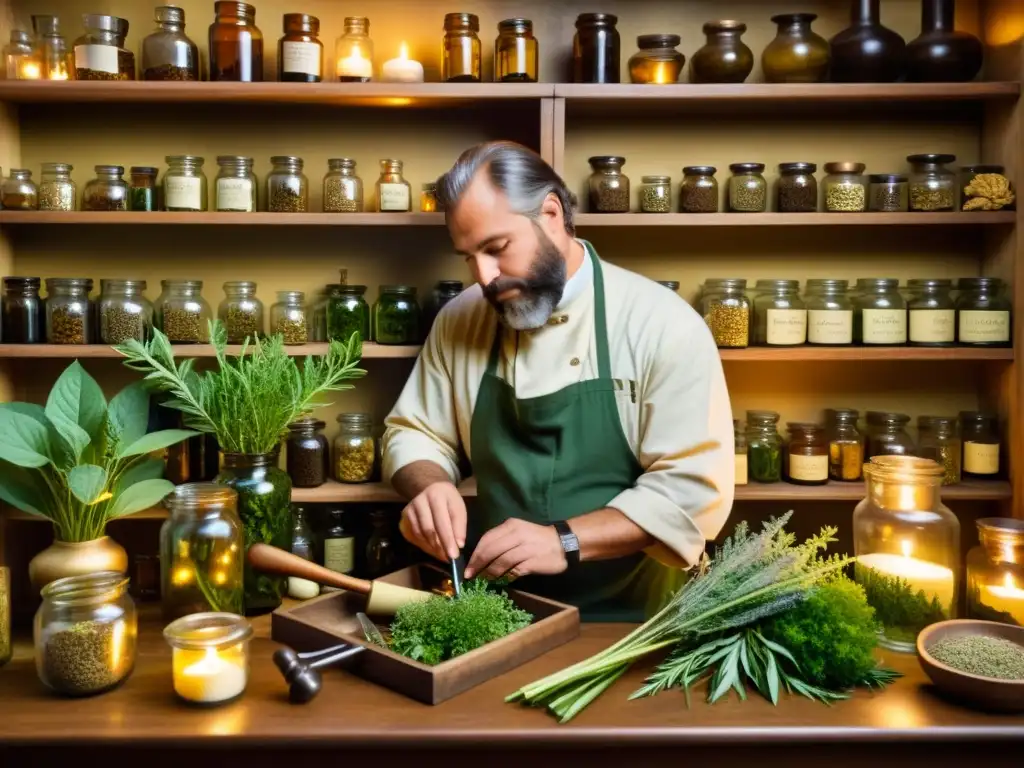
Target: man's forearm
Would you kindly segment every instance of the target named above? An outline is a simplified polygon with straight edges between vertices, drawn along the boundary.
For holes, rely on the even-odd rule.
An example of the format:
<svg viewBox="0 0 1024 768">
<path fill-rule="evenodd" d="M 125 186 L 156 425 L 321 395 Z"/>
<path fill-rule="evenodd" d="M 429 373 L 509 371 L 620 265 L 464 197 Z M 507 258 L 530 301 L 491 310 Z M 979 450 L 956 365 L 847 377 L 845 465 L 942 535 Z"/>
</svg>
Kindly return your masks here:
<svg viewBox="0 0 1024 768">
<path fill-rule="evenodd" d="M 440 482 L 446 482 L 451 483 L 451 478 L 446 471 L 438 464 L 429 460 L 420 460 L 411 463 L 397 471 L 392 478 L 392 484 L 395 490 L 406 500 L 411 500 L 432 484 Z"/>
<path fill-rule="evenodd" d="M 568 521 L 570 527 L 580 542 L 580 557 L 582 561 L 603 560 L 624 557 L 644 549 L 656 543 L 654 538 L 617 509 L 604 508 L 599 510 L 579 516 Z"/>
</svg>

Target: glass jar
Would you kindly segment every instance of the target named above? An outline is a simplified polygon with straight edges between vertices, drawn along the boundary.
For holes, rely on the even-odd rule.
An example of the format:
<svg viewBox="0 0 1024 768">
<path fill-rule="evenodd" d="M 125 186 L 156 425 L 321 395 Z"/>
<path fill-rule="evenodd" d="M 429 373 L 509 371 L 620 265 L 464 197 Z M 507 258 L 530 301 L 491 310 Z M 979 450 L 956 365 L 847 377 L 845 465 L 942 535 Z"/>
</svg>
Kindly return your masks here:
<svg viewBox="0 0 1024 768">
<path fill-rule="evenodd" d="M 338 286 L 336 291 L 331 294 L 327 308 L 327 336 L 329 341 L 340 341 L 346 344 L 353 334 L 358 334 L 361 343 L 370 342 L 370 308 L 364 297 L 367 287 L 363 285 L 345 285 Z"/>
<path fill-rule="evenodd" d="M 759 483 L 771 483 L 780 482 L 782 475 L 782 439 L 777 430 L 777 424 L 780 417 L 778 413 L 770 411 L 746 411 L 749 479 Z"/>
<path fill-rule="evenodd" d="M 42 168 L 42 174 L 38 192 L 40 210 L 53 211 L 76 211 L 77 188 L 70 175 L 73 169 L 72 165 L 64 163 L 43 163 Z"/>
<path fill-rule="evenodd" d="M 142 79 L 148 81 L 200 81 L 200 57 L 198 47 L 185 33 L 185 10 L 174 6 L 158 6 L 154 12 L 157 29 L 143 40 L 141 52 L 142 62 Z"/>
<path fill-rule="evenodd" d="M 327 320 L 327 313 L 330 300 L 341 288 L 341 284 L 327 284 L 322 290 L 318 291 L 311 312 L 311 324 L 310 333 L 311 341 L 323 343 L 328 341 Z"/>
<path fill-rule="evenodd" d="M 983 479 L 993 479 L 999 475 L 1000 469 L 1001 437 L 998 427 L 998 417 L 992 414 L 977 412 L 963 411 L 958 415 L 963 445 L 962 471 L 964 476 Z"/>
<path fill-rule="evenodd" d="M 641 176 L 641 185 L 639 189 L 640 205 L 641 211 L 647 213 L 668 213 L 672 212 L 671 197 L 671 178 L 667 176 L 656 176 Z"/>
<path fill-rule="evenodd" d="M 294 213 L 308 211 L 308 178 L 303 174 L 304 160 L 295 156 L 273 156 L 271 161 L 273 167 L 267 178 L 267 201 L 268 211 Z"/>
<path fill-rule="evenodd" d="M 871 211 L 882 212 L 906 212 L 909 204 L 908 181 L 907 176 L 899 174 L 873 174 L 869 176 L 870 183 L 869 193 L 870 202 L 869 206 Z"/>
<path fill-rule="evenodd" d="M 75 79 L 76 71 L 73 51 L 60 31 L 58 17 L 51 15 L 32 15 L 33 29 L 37 39 L 42 78 L 55 81 L 66 81 Z"/>
<path fill-rule="evenodd" d="M 300 506 L 293 506 L 294 523 L 292 537 L 291 553 L 313 563 L 318 563 L 317 550 L 317 537 L 308 521 L 305 509 Z M 288 581 L 288 596 L 293 599 L 300 600 L 307 600 L 320 595 L 320 586 L 315 582 L 299 577 L 289 576 Z"/>
<path fill-rule="evenodd" d="M 865 449 L 865 439 L 857 427 L 859 412 L 852 409 L 827 409 L 826 414 L 826 425 L 829 454 L 828 474 L 831 480 L 850 482 L 859 481 L 862 477 Z"/>
<path fill-rule="evenodd" d="M 32 180 L 32 171 L 25 169 L 11 169 L 9 178 L 4 179 L 0 188 L 0 201 L 4 210 L 37 210 L 39 206 L 39 199 L 38 188 Z"/>
<path fill-rule="evenodd" d="M 305 294 L 301 291 L 277 291 L 277 302 L 271 306 L 270 317 L 272 332 L 282 336 L 285 345 L 302 345 L 308 342 L 308 328 L 306 307 L 304 302 Z"/>
<path fill-rule="evenodd" d="M 218 308 L 218 317 L 225 329 L 228 344 L 243 344 L 247 339 L 251 342 L 255 338 L 264 336 L 264 304 L 256 297 L 257 283 L 252 281 L 230 281 L 223 284 L 225 296 Z"/>
<path fill-rule="evenodd" d="M 907 161 L 911 164 L 911 172 L 909 180 L 909 210 L 914 211 L 951 211 L 956 207 L 958 198 L 958 186 L 956 173 L 946 167 L 957 159 L 953 154 L 915 154 L 907 157 Z"/>
<path fill-rule="evenodd" d="M 911 456 L 915 454 L 916 448 L 915 443 L 905 428 L 910 421 L 910 416 L 899 413 L 877 412 L 868 412 L 867 417 L 869 428 L 867 444 L 867 456 L 869 460 L 879 456 Z"/>
<path fill-rule="evenodd" d="M 785 213 L 816 212 L 818 205 L 818 189 L 815 174 L 818 165 L 812 163 L 798 162 L 780 163 L 779 168 L 780 175 L 776 185 L 777 211 Z"/>
<path fill-rule="evenodd" d="M 797 346 L 805 344 L 807 339 L 807 311 L 804 303 L 799 294 L 799 281 L 783 279 L 763 279 L 756 282 L 753 306 L 754 312 L 754 330 L 755 344 L 762 346 Z"/>
<path fill-rule="evenodd" d="M 620 83 L 620 37 L 617 27 L 617 15 L 602 13 L 583 13 L 578 16 L 575 25 L 576 31 L 573 42 L 573 83 Z"/>
<path fill-rule="evenodd" d="M 263 81 L 263 35 L 255 24 L 255 6 L 233 0 L 219 0 L 214 4 L 215 20 L 209 29 L 209 81 L 259 82 Z"/>
<path fill-rule="evenodd" d="M 128 201 L 129 195 L 127 182 L 123 179 L 124 167 L 111 165 L 98 165 L 93 168 L 97 177 L 88 182 L 83 190 L 82 211 L 128 211 Z"/>
<path fill-rule="evenodd" d="M 145 211 L 150 212 L 158 210 L 157 189 L 156 181 L 158 173 L 158 169 L 154 167 L 130 167 L 131 185 L 129 191 L 129 208 L 133 211 Z"/>
<path fill-rule="evenodd" d="M 10 569 L 5 566 L 0 566 L 0 669 L 12 659 L 13 649 L 11 633 L 11 586 Z"/>
<path fill-rule="evenodd" d="M 72 345 L 88 344 L 92 342 L 93 319 L 92 306 L 89 297 L 94 282 L 87 278 L 47 278 L 46 283 L 47 296 L 46 303 L 46 341 L 51 344 Z"/>
<path fill-rule="evenodd" d="M 317 17 L 302 13 L 289 13 L 283 15 L 283 27 L 284 35 L 278 42 L 278 80 L 282 82 L 321 82 L 323 78 L 323 45 L 319 39 L 320 21 Z"/>
<path fill-rule="evenodd" d="M 956 304 L 958 319 L 958 331 L 957 340 L 961 345 L 978 346 L 1009 346 L 1011 341 L 1011 302 L 1005 291 L 1003 282 L 1000 278 L 990 277 L 977 277 L 975 278 L 960 278 L 957 286 L 959 294 Z"/>
<path fill-rule="evenodd" d="M 444 33 L 442 55 L 442 80 L 449 82 L 481 82 L 481 42 L 478 36 L 479 28 L 479 20 L 476 15 L 468 13 L 447 13 L 444 20 Z"/>
<path fill-rule="evenodd" d="M 899 290 L 899 280 L 894 278 L 871 278 L 855 301 L 855 341 L 864 345 L 876 345 L 897 346 L 907 344 L 907 305 Z"/>
<path fill-rule="evenodd" d="M 326 422 L 313 418 L 306 418 L 288 425 L 289 433 L 286 443 L 286 469 L 294 487 L 301 488 L 310 488 L 322 486 L 329 476 L 330 454 L 330 446 L 323 432 Z"/>
<path fill-rule="evenodd" d="M 367 577 L 371 579 L 386 575 L 396 570 L 398 561 L 396 549 L 397 534 L 398 532 L 387 511 L 379 509 L 371 512 L 371 520 L 372 530 L 367 542 L 366 551 Z"/>
<path fill-rule="evenodd" d="M 258 208 L 258 180 L 253 170 L 254 161 L 252 157 L 238 156 L 217 156 L 219 171 L 215 183 L 215 210 L 219 212 L 256 212 Z"/>
<path fill-rule="evenodd" d="M 233 613 L 217 612 L 203 612 L 181 617 L 164 628 L 164 638 L 172 649 L 172 677 L 175 694 L 185 702 L 207 707 L 223 704 L 237 699 L 246 691 L 249 675 L 249 643 L 253 630 L 245 619 Z"/>
<path fill-rule="evenodd" d="M 327 512 L 328 526 L 324 533 L 324 566 L 329 569 L 338 573 L 347 574 L 353 573 L 356 567 L 355 546 L 355 536 L 353 528 L 346 524 L 346 512 L 342 509 L 334 509 Z M 324 586 L 324 591 L 336 591 L 336 588 Z"/>
<path fill-rule="evenodd" d="M 856 580 L 861 584 L 881 626 L 879 644 L 891 650 L 913 653 L 918 633 L 930 624 L 956 616 L 960 554 L 960 525 L 955 515 L 941 503 L 940 492 L 942 469 L 932 461 L 909 456 L 875 457 L 865 468 L 866 496 L 856 507 L 853 517 Z"/>
<path fill-rule="evenodd" d="M 459 296 L 464 289 L 463 282 L 454 280 L 442 280 L 437 283 L 432 293 L 431 300 L 424 316 L 424 337 L 430 331 L 437 317 L 446 304 Z"/>
<path fill-rule="evenodd" d="M 124 39 L 127 35 L 129 25 L 126 20 L 115 16 L 96 14 L 83 14 L 83 24 L 87 32 L 74 41 L 74 54 L 77 80 L 136 80 L 134 53 L 124 47 Z"/>
<path fill-rule="evenodd" d="M 370 82 L 373 78 L 373 69 L 374 53 L 372 40 L 369 36 L 369 19 L 365 17 L 345 17 L 344 22 L 344 33 L 336 42 L 335 54 L 337 78 L 339 82 Z"/>
<path fill-rule="evenodd" d="M 806 282 L 805 302 L 808 315 L 808 344 L 837 346 L 842 345 L 849 345 L 853 343 L 853 306 L 848 294 L 848 281 L 833 279 L 811 279 Z"/>
<path fill-rule="evenodd" d="M 765 212 L 767 205 L 767 184 L 762 174 L 766 166 L 761 163 L 736 163 L 729 166 L 733 175 L 729 180 L 728 192 L 729 206 L 731 212 Z"/>
<path fill-rule="evenodd" d="M 420 211 L 430 213 L 439 211 L 439 206 L 437 196 L 437 186 L 436 182 L 427 182 L 422 185 L 420 197 Z"/>
<path fill-rule="evenodd" d="M 919 457 L 933 460 L 943 468 L 942 486 L 955 485 L 961 483 L 962 461 L 962 444 L 957 427 L 956 417 L 934 416 L 919 416 L 918 421 L 919 440 L 916 453 Z"/>
<path fill-rule="evenodd" d="M 163 501 L 170 515 L 162 525 L 160 534 L 161 596 L 164 618 L 169 620 L 204 611 L 219 611 L 240 614 L 243 609 L 243 571 L 245 548 L 242 524 L 237 512 L 237 493 L 232 489 L 216 483 L 187 483 L 176 487 Z"/>
<path fill-rule="evenodd" d="M 1014 190 L 1006 175 L 1004 166 L 993 164 L 975 164 L 961 167 L 959 185 L 961 208 L 966 211 L 979 210 L 983 211 L 1000 210 L 1016 210 Z M 982 184 L 976 187 L 972 186 L 977 176 L 985 176 Z"/>
<path fill-rule="evenodd" d="M 153 305 L 144 295 L 147 285 L 145 280 L 102 279 L 99 309 L 100 341 L 108 345 L 118 345 L 133 339 L 144 343 L 150 339 L 153 324 Z"/>
<path fill-rule="evenodd" d="M 37 277 L 20 277 L 13 276 L 3 278 L 4 293 L 2 304 L 2 341 L 6 344 L 29 344 L 42 343 L 44 338 L 45 324 L 42 301 L 39 294 L 41 280 Z"/>
<path fill-rule="evenodd" d="M 356 174 L 356 160 L 349 158 L 333 158 L 328 160 L 328 172 L 323 179 L 323 211 L 331 213 L 353 213 L 362 212 L 364 203 L 362 179 Z"/>
<path fill-rule="evenodd" d="M 691 82 L 696 84 L 719 83 L 743 83 L 750 74 L 754 65 L 753 51 L 740 39 L 747 30 L 746 24 L 735 20 L 719 20 L 705 23 L 702 30 L 706 37 L 706 42 L 693 56 L 690 61 Z"/>
<path fill-rule="evenodd" d="M 211 317 L 211 309 L 201 294 L 203 282 L 194 280 L 161 280 L 162 291 L 155 304 L 155 323 L 172 344 L 193 344 L 206 343 L 208 339 L 208 323 Z"/>
<path fill-rule="evenodd" d="M 136 657 L 138 623 L 135 605 L 127 590 L 129 580 L 123 574 L 111 571 L 100 572 L 58 579 L 42 588 L 42 603 L 35 614 L 33 630 L 36 668 L 40 680 L 53 691 L 69 696 L 89 696 L 115 688 L 132 674 Z"/>
<path fill-rule="evenodd" d="M 372 430 L 372 420 L 370 414 L 362 413 L 341 413 L 336 417 L 341 430 L 334 441 L 334 454 L 335 480 L 344 483 L 368 483 L 373 477 L 377 454 L 376 443 Z"/>
<path fill-rule="evenodd" d="M 967 617 L 1019 626 L 1024 626 L 1024 521 L 1011 518 L 983 518 L 976 521 L 979 535 L 979 545 L 971 549 L 966 559 Z"/>
<path fill-rule="evenodd" d="M 908 289 L 911 297 L 908 302 L 909 326 L 908 338 L 911 346 L 950 346 L 955 343 L 956 331 L 955 304 L 951 296 L 952 281 L 948 279 L 911 279 L 908 283 Z"/>
<path fill-rule="evenodd" d="M 681 36 L 674 34 L 649 34 L 637 36 L 637 45 L 640 50 L 627 61 L 631 82 L 635 84 L 673 84 L 678 82 L 685 63 L 685 56 L 676 49 L 681 44 Z"/>
<path fill-rule="evenodd" d="M 827 484 L 829 477 L 829 444 L 824 426 L 811 423 L 797 423 L 789 422 L 787 426 L 785 473 L 787 482 L 798 485 L 810 486 Z"/>
<path fill-rule="evenodd" d="M 691 166 L 683 168 L 684 177 L 680 189 L 680 211 L 684 213 L 717 213 L 719 209 L 719 192 L 718 183 L 715 178 L 716 168 L 711 166 Z"/>
<path fill-rule="evenodd" d="M 539 57 L 538 42 L 533 33 L 533 22 L 524 18 L 510 18 L 498 23 L 498 36 L 495 42 L 494 63 L 494 82 L 525 82 L 534 83 L 538 81 Z"/>
<path fill-rule="evenodd" d="M 814 32 L 810 26 L 819 17 L 812 13 L 788 13 L 772 16 L 771 21 L 777 25 L 777 35 L 763 51 L 761 62 L 765 80 L 769 83 L 809 83 L 824 82 L 827 78 L 830 60 L 830 47 L 828 41 Z"/>
<path fill-rule="evenodd" d="M 164 209 L 168 211 L 191 212 L 207 211 L 208 202 L 207 179 L 203 171 L 204 158 L 196 156 L 183 155 L 165 157 L 168 167 L 163 177 L 163 193 Z"/>
<path fill-rule="evenodd" d="M 735 485 L 744 485 L 748 484 L 749 477 L 748 472 L 748 448 L 746 430 L 745 426 L 740 420 L 733 420 L 734 430 L 734 481 Z"/>
<path fill-rule="evenodd" d="M 416 287 L 402 285 L 381 285 L 378 299 L 373 308 L 372 322 L 374 339 L 378 344 L 389 345 L 418 344 L 420 339 L 420 310 L 416 297 Z"/>
<path fill-rule="evenodd" d="M 29 33 L 19 30 L 12 30 L 10 36 L 10 42 L 5 46 L 3 51 L 6 64 L 6 80 L 36 80 L 41 79 L 42 72 L 39 52 L 34 45 L 32 37 Z"/>
<path fill-rule="evenodd" d="M 832 162 L 825 165 L 827 175 L 823 181 L 825 210 L 829 212 L 864 212 L 867 207 L 867 180 L 864 174 L 865 164 L 856 162 Z"/>
<path fill-rule="evenodd" d="M 718 348 L 746 348 L 749 343 L 750 315 L 750 302 L 746 294 L 746 279 L 712 279 L 705 283 L 702 298 L 702 313 Z"/>
<path fill-rule="evenodd" d="M 630 193 L 629 178 L 622 173 L 622 168 L 626 161 L 624 157 L 610 156 L 595 156 L 587 159 L 593 170 L 588 181 L 590 205 L 591 212 L 616 213 L 630 212 Z"/>
<path fill-rule="evenodd" d="M 387 159 L 379 160 L 380 166 L 380 175 L 376 183 L 376 191 L 377 208 L 378 212 L 411 212 L 411 185 L 402 177 L 403 165 L 401 160 Z"/>
</svg>

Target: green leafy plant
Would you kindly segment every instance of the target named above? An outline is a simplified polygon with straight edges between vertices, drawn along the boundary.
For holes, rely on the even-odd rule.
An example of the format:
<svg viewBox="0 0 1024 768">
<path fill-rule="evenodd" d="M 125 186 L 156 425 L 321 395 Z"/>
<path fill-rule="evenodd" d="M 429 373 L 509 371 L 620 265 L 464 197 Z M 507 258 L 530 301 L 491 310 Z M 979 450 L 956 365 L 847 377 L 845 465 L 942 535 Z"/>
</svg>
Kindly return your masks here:
<svg viewBox="0 0 1024 768">
<path fill-rule="evenodd" d="M 81 542 L 103 537 L 107 522 L 154 506 L 173 489 L 173 484 L 163 478 L 163 460 L 149 456 L 197 433 L 176 429 L 147 433 L 150 397 L 141 383 L 132 384 L 116 395 L 108 404 L 98 384 L 76 360 L 57 379 L 44 406 L 19 401 L 0 405 L 0 499 L 20 510 L 51 520 L 57 541 Z"/>
<path fill-rule="evenodd" d="M 948 619 L 949 606 L 943 607 L 936 597 L 930 597 L 922 590 L 914 590 L 907 580 L 883 574 L 874 569 L 858 563 L 855 567 L 855 578 L 864 590 L 869 604 L 874 608 L 878 621 L 882 624 L 886 636 L 894 640 L 913 643 L 921 630 L 930 625 Z"/>
</svg>

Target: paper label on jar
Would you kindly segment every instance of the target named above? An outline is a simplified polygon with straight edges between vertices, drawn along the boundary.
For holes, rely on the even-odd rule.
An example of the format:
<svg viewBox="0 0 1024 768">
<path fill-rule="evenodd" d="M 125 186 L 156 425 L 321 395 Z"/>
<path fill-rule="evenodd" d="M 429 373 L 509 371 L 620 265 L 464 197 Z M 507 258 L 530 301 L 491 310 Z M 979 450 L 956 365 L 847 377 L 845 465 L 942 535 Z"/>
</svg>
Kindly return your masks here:
<svg viewBox="0 0 1024 768">
<path fill-rule="evenodd" d="M 771 345 L 800 345 L 805 343 L 807 339 L 807 311 L 803 309 L 772 309 L 767 309 L 766 330 L 766 344 Z"/>
<path fill-rule="evenodd" d="M 217 211 L 236 211 L 253 212 L 253 207 L 252 183 L 249 179 L 233 178 L 217 179 Z"/>
<path fill-rule="evenodd" d="M 380 192 L 379 195 L 379 210 L 384 211 L 408 211 L 410 208 L 410 192 L 409 187 L 404 184 L 384 183 L 379 185 Z"/>
<path fill-rule="evenodd" d="M 201 210 L 202 205 L 201 186 L 201 179 L 194 177 L 165 177 L 164 182 L 165 206 L 169 209 Z"/>
<path fill-rule="evenodd" d="M 910 311 L 909 338 L 910 342 L 929 343 L 952 343 L 955 339 L 955 309 L 921 309 Z"/>
<path fill-rule="evenodd" d="M 325 566 L 329 569 L 339 573 L 351 573 L 354 568 L 354 556 L 355 552 L 354 537 L 328 539 L 324 540 Z"/>
<path fill-rule="evenodd" d="M 907 318 L 905 309 L 874 309 L 864 308 L 862 312 L 862 340 L 864 344 L 877 344 L 887 345 L 907 343 Z"/>
<path fill-rule="evenodd" d="M 959 341 L 966 343 L 1004 343 L 1009 341 L 1010 336 L 1009 311 L 981 310 L 961 310 L 959 324 Z"/>
<path fill-rule="evenodd" d="M 851 344 L 853 333 L 852 310 L 808 310 L 808 342 L 815 344 L 829 344 L 834 345 Z"/>
<path fill-rule="evenodd" d="M 999 444 L 988 444 L 972 442 L 964 442 L 964 471 L 977 475 L 996 475 L 999 470 Z"/>
<path fill-rule="evenodd" d="M 748 458 L 746 454 L 735 454 L 735 485 L 746 485 L 748 482 Z"/>
<path fill-rule="evenodd" d="M 789 454 L 789 475 L 791 479 L 809 482 L 826 480 L 828 475 L 828 455 L 808 456 Z"/>
<path fill-rule="evenodd" d="M 118 47 L 109 45 L 85 44 L 74 46 L 75 66 L 79 69 L 85 69 L 112 74 L 119 74 L 118 53 Z"/>
<path fill-rule="evenodd" d="M 318 77 L 322 77 L 322 59 L 320 46 L 314 43 L 304 42 L 282 42 L 282 71 L 286 73 L 295 73 Z"/>
</svg>

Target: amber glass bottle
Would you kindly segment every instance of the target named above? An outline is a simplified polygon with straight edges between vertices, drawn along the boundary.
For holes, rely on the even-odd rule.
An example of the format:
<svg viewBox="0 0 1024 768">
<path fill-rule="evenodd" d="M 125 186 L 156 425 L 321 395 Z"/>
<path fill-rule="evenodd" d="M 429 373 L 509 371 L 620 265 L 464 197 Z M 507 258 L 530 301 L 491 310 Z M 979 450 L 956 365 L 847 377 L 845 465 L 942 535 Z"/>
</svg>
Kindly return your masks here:
<svg viewBox="0 0 1024 768">
<path fill-rule="evenodd" d="M 321 82 L 323 78 L 323 46 L 319 38 L 320 21 L 317 17 L 300 13 L 284 14 L 283 22 L 284 34 L 278 45 L 278 79 L 283 82 Z"/>
<path fill-rule="evenodd" d="M 443 59 L 443 80 L 450 82 L 479 82 L 481 78 L 481 42 L 478 36 L 479 28 L 479 20 L 476 15 L 467 13 L 451 13 L 446 15 L 444 22 Z"/>
<path fill-rule="evenodd" d="M 255 8 L 247 3 L 230 0 L 221 0 L 215 3 L 215 20 L 209 29 L 209 81 L 259 82 L 263 81 L 263 35 L 255 24 Z"/>
</svg>

